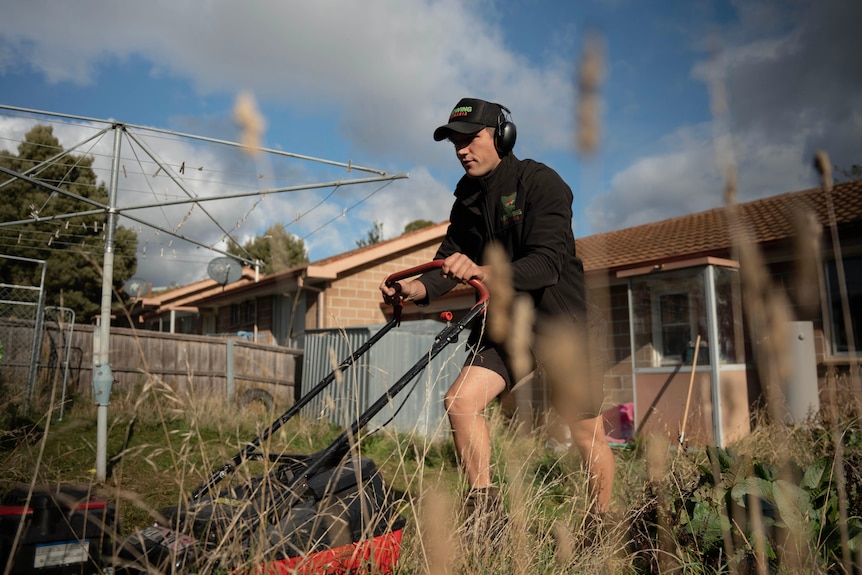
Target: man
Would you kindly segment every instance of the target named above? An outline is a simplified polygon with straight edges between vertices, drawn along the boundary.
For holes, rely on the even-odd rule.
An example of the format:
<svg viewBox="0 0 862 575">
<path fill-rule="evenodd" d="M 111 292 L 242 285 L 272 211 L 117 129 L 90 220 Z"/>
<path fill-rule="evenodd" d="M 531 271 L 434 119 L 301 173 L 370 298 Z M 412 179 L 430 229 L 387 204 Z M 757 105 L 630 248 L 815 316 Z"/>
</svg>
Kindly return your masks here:
<svg viewBox="0 0 862 575">
<path fill-rule="evenodd" d="M 486 249 L 493 244 L 502 247 L 510 259 L 512 286 L 516 292 L 530 295 L 535 308 L 536 345 L 554 338 L 552 329 L 558 322 L 585 332 L 586 318 L 585 288 L 582 262 L 576 257 L 572 223 L 572 192 L 555 171 L 537 161 L 517 159 L 511 151 L 516 137 L 515 126 L 507 118 L 508 110 L 499 104 L 465 97 L 452 110 L 448 123 L 434 130 L 434 141 L 449 139 L 465 172 L 456 187 L 449 228 L 435 258 L 443 260 L 441 271 L 427 273 L 414 280 L 379 286 L 386 302 L 391 303 L 397 298 L 424 305 L 462 283 L 474 278 L 489 283 L 495 270 L 486 261 Z M 515 384 L 504 344 L 491 340 L 480 326 L 473 326 L 468 343 L 472 352 L 444 399 L 456 447 L 471 489 L 467 505 L 494 506 L 497 492 L 492 483 L 490 434 L 482 412 L 492 400 Z M 614 462 L 600 419 L 601 390 L 588 389 L 581 393 L 556 393 L 557 397 L 574 398 L 582 405 L 555 405 L 571 431 L 572 440 L 588 467 L 594 510 L 600 513 L 608 511 L 613 483 Z M 577 378 L 557 368 L 554 385 L 560 388 L 600 385 L 601 378 Z M 537 361 L 542 368 L 543 358 L 537 346 Z M 588 366 L 581 366 L 573 371 L 588 372 Z"/>
</svg>

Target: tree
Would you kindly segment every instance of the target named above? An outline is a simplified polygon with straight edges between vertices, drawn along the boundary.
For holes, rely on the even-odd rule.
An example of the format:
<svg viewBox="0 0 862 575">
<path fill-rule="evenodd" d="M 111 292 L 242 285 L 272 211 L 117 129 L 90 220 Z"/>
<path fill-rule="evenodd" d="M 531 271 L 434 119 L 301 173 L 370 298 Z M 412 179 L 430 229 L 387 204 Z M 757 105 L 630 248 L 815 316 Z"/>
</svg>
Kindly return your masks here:
<svg viewBox="0 0 862 575">
<path fill-rule="evenodd" d="M 862 179 L 862 165 L 854 164 L 849 169 L 843 168 L 839 168 L 838 166 L 834 166 L 834 171 L 836 175 L 834 179 L 837 183 L 853 181 L 853 180 Z"/>
<path fill-rule="evenodd" d="M 282 223 L 275 223 L 268 228 L 262 236 L 258 236 L 245 242 L 241 247 L 235 242 L 229 241 L 227 249 L 228 254 L 263 261 L 263 266 L 261 271 L 265 274 L 272 274 L 308 262 L 308 256 L 304 241 L 300 238 L 287 232 Z"/>
<path fill-rule="evenodd" d="M 369 246 L 383 241 L 383 223 L 375 220 L 373 225 L 373 229 L 369 230 L 365 238 L 356 241 L 356 245 L 360 248 Z"/>
<path fill-rule="evenodd" d="M 76 322 L 89 322 L 101 309 L 102 269 L 107 213 L 50 221 L 39 221 L 0 228 L 0 253 L 46 261 L 45 300 L 47 305 L 68 307 L 75 311 Z M 0 222 L 12 222 L 53 215 L 70 214 L 94 209 L 92 205 L 4 174 L 0 179 Z M 57 161 L 45 165 L 29 175 L 64 190 L 106 205 L 110 198 L 104 182 L 97 182 L 92 157 L 70 154 Z M 18 155 L 0 149 L 0 166 L 21 173 L 60 153 L 62 149 L 50 126 L 37 125 L 27 133 L 18 147 Z M 113 286 L 118 292 L 136 270 L 137 235 L 131 230 L 118 225 L 114 237 Z M 37 287 L 42 279 L 37 266 L 7 258 L 0 258 L 0 276 L 3 282 Z"/>
<path fill-rule="evenodd" d="M 418 219 L 411 222 L 405 225 L 403 233 L 405 234 L 434 225 L 434 222 L 427 220 L 422 219 Z"/>
</svg>

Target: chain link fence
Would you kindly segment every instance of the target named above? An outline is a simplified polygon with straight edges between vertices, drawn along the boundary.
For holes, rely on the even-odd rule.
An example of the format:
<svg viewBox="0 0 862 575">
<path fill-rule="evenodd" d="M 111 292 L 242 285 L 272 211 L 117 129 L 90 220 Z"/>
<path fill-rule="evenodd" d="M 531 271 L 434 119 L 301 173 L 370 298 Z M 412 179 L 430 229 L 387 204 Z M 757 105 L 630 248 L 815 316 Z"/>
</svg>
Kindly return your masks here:
<svg viewBox="0 0 862 575">
<path fill-rule="evenodd" d="M 44 317 L 44 285 L 46 265 L 45 261 L 0 254 L 0 263 L 10 260 L 18 260 L 24 267 L 33 266 L 33 273 L 27 275 L 41 278 L 39 286 L 34 286 L 0 283 L 0 343 L 2 350 L 3 379 L 0 383 L 0 392 L 21 398 L 25 411 L 29 408 L 38 373 L 39 359 L 41 352 L 41 339 Z"/>
<path fill-rule="evenodd" d="M 47 390 L 55 389 L 59 400 L 59 419 L 62 420 L 67 400 L 67 391 L 70 375 L 70 365 L 75 324 L 75 311 L 66 307 L 47 306 L 45 309 L 36 379 L 37 385 L 43 384 Z"/>
</svg>

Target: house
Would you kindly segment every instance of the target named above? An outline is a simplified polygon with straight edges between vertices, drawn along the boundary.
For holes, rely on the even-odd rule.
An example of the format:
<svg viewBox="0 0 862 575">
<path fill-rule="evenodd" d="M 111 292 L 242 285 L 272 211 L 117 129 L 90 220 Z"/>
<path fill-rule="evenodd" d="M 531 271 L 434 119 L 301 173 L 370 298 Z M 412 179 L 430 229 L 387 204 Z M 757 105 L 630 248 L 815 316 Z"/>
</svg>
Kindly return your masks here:
<svg viewBox="0 0 862 575">
<path fill-rule="evenodd" d="M 776 292 L 789 299 L 793 333 L 787 335 L 795 360 L 804 362 L 793 373 L 812 376 L 820 385 L 800 400 L 800 409 L 817 408 L 818 395 L 830 370 L 848 371 L 858 365 L 859 333 L 862 322 L 862 180 L 838 184 L 829 192 L 818 188 L 769 197 L 728 208 L 720 208 L 575 240 L 584 264 L 591 300 L 599 314 L 590 326 L 608 359 L 604 379 L 608 405 L 634 403 L 637 428 L 674 434 L 691 422 L 687 434 L 696 441 L 723 444 L 749 432 L 750 408 L 763 392 L 754 358 L 764 339 L 749 337 L 749 301 L 744 301 L 741 277 L 760 263 L 740 258 L 738 237 L 746 238 L 742 245 L 756 246 Z M 377 286 L 385 276 L 431 260 L 449 224 L 444 222 L 399 237 L 264 277 L 203 291 L 193 298 L 150 302 L 143 315 L 148 326 L 165 325 L 164 315 L 174 309 L 197 309 L 198 323 L 213 334 L 243 331 L 281 345 L 301 347 L 305 330 L 382 324 L 392 311 L 382 303 Z M 403 321 L 434 318 L 447 309 L 460 314 L 474 303 L 472 289 L 455 290 L 426 308 L 406 304 Z M 547 400 L 537 385 L 515 403 L 540 412 L 546 410 Z M 809 227 L 799 228 L 802 213 L 810 213 Z M 822 261 L 798 254 L 816 252 Z"/>
<path fill-rule="evenodd" d="M 755 324 L 750 318 L 754 303 L 739 278 L 750 285 L 762 265 L 773 288 L 767 295 L 773 299 L 787 297 L 790 323 L 785 342 L 791 370 L 782 384 L 790 419 L 803 419 L 806 409 L 817 409 L 829 373 L 858 373 L 859 340 L 852 337 L 862 326 L 862 180 L 838 184 L 829 192 L 818 188 L 760 199 L 729 208 L 720 208 L 576 240 L 593 298 L 608 325 L 609 366 L 605 374 L 605 391 L 614 402 L 635 401 L 638 429 L 678 430 L 688 397 L 695 406 L 701 399 L 707 404 L 695 434 L 704 442 L 726 443 L 748 431 L 751 405 L 761 400 L 764 390 L 755 358 L 768 341 L 783 334 L 750 334 Z M 740 258 L 739 240 L 758 249 L 747 258 Z M 692 376 L 693 358 L 698 357 L 698 382 Z M 703 337 L 695 350 L 693 341 L 698 333 Z M 709 397 L 697 396 L 704 386 Z"/>
<path fill-rule="evenodd" d="M 129 314 L 135 326 L 154 331 L 206 335 L 216 333 L 216 327 L 209 317 L 201 314 L 197 302 L 210 296 L 222 292 L 226 287 L 222 284 L 210 278 L 190 284 L 133 299 Z M 239 278 L 230 285 L 232 289 L 255 282 L 257 278 L 253 269 L 242 266 Z"/>
</svg>

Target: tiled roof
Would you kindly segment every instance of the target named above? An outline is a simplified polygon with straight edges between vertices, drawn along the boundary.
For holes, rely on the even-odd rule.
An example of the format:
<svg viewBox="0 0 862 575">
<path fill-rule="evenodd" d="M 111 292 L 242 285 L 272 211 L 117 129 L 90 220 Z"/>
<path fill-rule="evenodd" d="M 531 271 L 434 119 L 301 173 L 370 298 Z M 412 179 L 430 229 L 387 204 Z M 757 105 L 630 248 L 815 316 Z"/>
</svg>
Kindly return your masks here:
<svg viewBox="0 0 862 575">
<path fill-rule="evenodd" d="M 732 247 L 731 235 L 728 223 L 728 209 L 724 207 L 615 231 L 578 238 L 576 242 L 578 255 L 582 259 L 586 271 L 621 268 L 651 263 L 658 260 L 678 259 L 725 253 Z M 829 195 L 819 188 L 760 199 L 737 205 L 738 222 L 749 232 L 751 241 L 765 243 L 791 238 L 794 234 L 793 219 L 796 213 L 806 208 L 813 211 L 822 225 L 829 225 Z M 862 221 L 862 180 L 835 185 L 831 193 L 836 224 Z"/>
<path fill-rule="evenodd" d="M 149 296 L 138 299 L 137 303 L 145 308 L 167 309 L 171 307 L 190 305 L 204 297 L 224 290 L 224 286 L 211 278 L 207 278 L 187 285 L 174 288 Z M 241 277 L 230 285 L 235 287 L 254 283 L 255 277 L 254 270 L 244 265 L 241 270 Z"/>
</svg>

